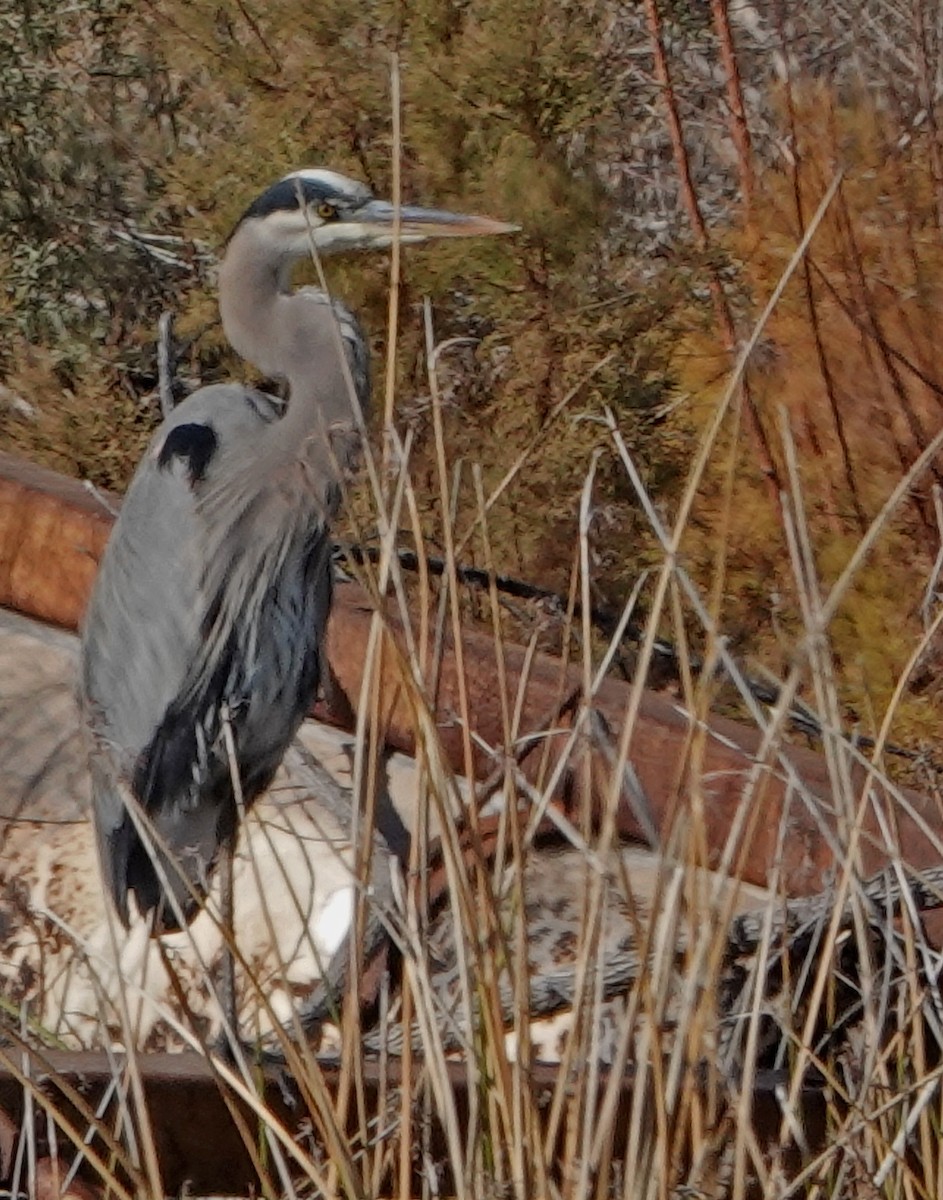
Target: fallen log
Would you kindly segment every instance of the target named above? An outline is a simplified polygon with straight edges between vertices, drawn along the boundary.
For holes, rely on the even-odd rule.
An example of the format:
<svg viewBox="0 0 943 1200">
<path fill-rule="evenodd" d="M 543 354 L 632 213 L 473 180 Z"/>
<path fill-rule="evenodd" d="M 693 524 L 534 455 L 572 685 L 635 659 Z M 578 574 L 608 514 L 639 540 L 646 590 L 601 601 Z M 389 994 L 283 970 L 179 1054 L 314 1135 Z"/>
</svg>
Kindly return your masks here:
<svg viewBox="0 0 943 1200">
<path fill-rule="evenodd" d="M 845 842 L 826 759 L 802 747 L 779 746 L 763 760 L 762 731 L 721 717 L 699 724 L 678 701 L 645 691 L 633 727 L 628 753 L 639 787 L 663 837 L 680 811 L 687 813 L 691 794 L 703 815 L 705 843 L 713 865 L 737 830 L 736 871 L 746 880 L 765 887 L 778 864 L 780 886 L 793 896 L 822 889 Z M 80 483 L 0 453 L 0 604 L 71 629 L 79 624 L 112 518 L 106 506 Z M 464 771 L 466 739 L 458 717 L 463 690 L 476 735 L 472 766 L 478 779 L 492 776 L 505 754 L 498 654 L 506 684 L 508 708 L 519 707 L 518 742 L 549 729 L 567 732 L 570 711 L 583 695 L 582 668 L 511 644 L 498 648 L 491 637 L 473 630 L 462 634 L 461 656 L 448 644 L 437 678 L 426 680 L 426 697 L 453 770 Z M 872 781 L 862 820 L 861 869 L 870 874 L 897 853 L 917 869 L 939 863 L 943 815 L 937 802 L 910 789 L 893 793 L 880 780 Z M 358 585 L 339 584 L 328 636 L 329 664 L 342 692 L 355 704 L 360 691 L 375 605 Z M 386 744 L 407 754 L 416 753 L 415 710 L 396 653 L 384 653 L 375 685 Z M 605 778 L 630 707 L 630 686 L 607 678 L 592 698 L 592 707 L 609 733 L 590 747 L 597 784 Z M 642 834 L 629 785 L 611 790 L 618 797 L 617 828 L 628 837 Z M 350 724 L 352 706 L 342 703 L 317 714 L 324 719 Z M 554 762 L 532 754 L 524 767 L 542 781 Z M 404 646 L 403 628 L 396 616 L 384 616 L 392 645 Z M 866 783 L 865 767 L 853 762 L 848 770 L 859 793 Z M 742 818 L 744 787 L 755 776 L 746 822 Z M 597 807 L 611 792 L 603 781 L 592 793 Z M 568 797 L 575 818 L 581 809 L 578 787 Z"/>
</svg>

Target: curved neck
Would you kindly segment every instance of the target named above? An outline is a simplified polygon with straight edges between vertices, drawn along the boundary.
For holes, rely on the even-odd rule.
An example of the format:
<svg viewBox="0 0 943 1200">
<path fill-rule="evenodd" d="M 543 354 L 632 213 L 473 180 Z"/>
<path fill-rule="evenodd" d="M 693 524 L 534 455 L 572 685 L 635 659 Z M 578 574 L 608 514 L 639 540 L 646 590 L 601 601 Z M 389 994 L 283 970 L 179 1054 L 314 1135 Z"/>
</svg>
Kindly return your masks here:
<svg viewBox="0 0 943 1200">
<path fill-rule="evenodd" d="M 332 307 L 322 295 L 308 291 L 291 292 L 290 278 L 295 259 L 273 254 L 261 234 L 250 222 L 237 229 L 228 245 L 219 274 L 219 303 L 224 331 L 233 349 L 268 377 L 287 380 L 289 391 L 288 411 L 273 429 L 280 442 L 298 449 L 311 433 L 350 429 L 357 424 L 344 359 L 344 351 Z"/>
</svg>

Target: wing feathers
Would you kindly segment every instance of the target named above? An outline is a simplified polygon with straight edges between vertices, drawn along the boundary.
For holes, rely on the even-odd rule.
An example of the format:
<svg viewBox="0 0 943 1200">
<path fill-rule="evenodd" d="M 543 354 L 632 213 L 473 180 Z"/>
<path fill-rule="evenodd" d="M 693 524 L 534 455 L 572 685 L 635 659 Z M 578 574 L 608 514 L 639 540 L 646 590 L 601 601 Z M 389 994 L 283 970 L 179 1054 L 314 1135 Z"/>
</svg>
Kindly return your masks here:
<svg viewBox="0 0 943 1200">
<path fill-rule="evenodd" d="M 164 927 L 176 925 L 148 851 L 142 842 L 123 797 L 132 794 L 197 891 L 202 893 L 220 847 L 234 833 L 236 810 L 222 724 L 224 710 L 229 713 L 243 797 L 248 805 L 267 787 L 318 688 L 322 639 L 331 601 L 331 565 L 326 523 L 335 499 L 328 484 L 319 494 L 300 454 L 271 464 L 264 460 L 265 431 L 278 414 L 277 405 L 260 393 L 220 386 L 197 393 L 162 428 L 136 474 L 104 558 L 86 620 L 83 642 L 83 701 L 94 744 L 94 798 L 104 872 L 122 918 L 127 919 L 127 892 L 132 890 L 143 913 L 158 907 Z M 165 863 L 171 885 L 185 913 L 192 905 L 177 873 Z"/>
</svg>

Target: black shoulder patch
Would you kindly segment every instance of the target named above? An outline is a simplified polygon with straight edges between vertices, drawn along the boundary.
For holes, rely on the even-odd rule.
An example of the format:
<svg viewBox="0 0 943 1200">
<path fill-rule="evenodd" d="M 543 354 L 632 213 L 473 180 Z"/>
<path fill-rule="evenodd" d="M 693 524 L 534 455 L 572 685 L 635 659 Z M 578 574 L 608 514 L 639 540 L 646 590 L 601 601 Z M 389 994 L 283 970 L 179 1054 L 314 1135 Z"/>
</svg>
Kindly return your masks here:
<svg viewBox="0 0 943 1200">
<path fill-rule="evenodd" d="M 207 468 L 218 446 L 218 439 L 214 430 L 210 425 L 201 423 L 187 423 L 176 426 L 167 434 L 158 456 L 158 466 L 163 469 L 169 468 L 174 458 L 186 460 L 191 485 L 201 482 L 205 477 Z"/>
</svg>

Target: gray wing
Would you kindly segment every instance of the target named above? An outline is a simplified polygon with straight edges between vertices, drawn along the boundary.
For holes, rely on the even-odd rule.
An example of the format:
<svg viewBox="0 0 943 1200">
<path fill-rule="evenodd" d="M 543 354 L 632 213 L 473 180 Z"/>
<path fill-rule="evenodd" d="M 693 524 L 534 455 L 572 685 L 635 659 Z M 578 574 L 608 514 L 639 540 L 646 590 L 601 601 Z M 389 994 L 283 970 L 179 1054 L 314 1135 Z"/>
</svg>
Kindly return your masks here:
<svg viewBox="0 0 943 1200">
<path fill-rule="evenodd" d="M 243 799 L 248 804 L 267 787 L 316 692 L 320 674 L 321 642 L 330 607 L 332 576 L 328 522 L 336 506 L 337 466 L 347 451 L 339 444 L 331 451 L 316 439 L 288 446 L 276 434 L 283 405 L 262 393 L 234 385 L 203 388 L 178 407 L 158 432 L 134 478 L 102 563 L 84 626 L 81 692 L 88 728 L 95 817 L 103 869 L 121 917 L 127 922 L 127 892 L 133 891 L 144 913 L 160 905 L 164 927 L 175 924 L 160 877 L 130 814 L 141 807 L 174 858 L 160 865 L 182 910 L 190 911 L 189 891 L 180 873 L 201 893 L 222 843 L 232 835 L 237 817 L 230 763 L 223 747 L 222 722 L 226 712 L 233 733 Z M 319 303 L 332 303 L 363 412 L 370 392 L 368 346 L 354 315 L 338 301 L 313 293 Z"/>
<path fill-rule="evenodd" d="M 191 883 L 202 892 L 221 843 L 231 834 L 235 818 L 229 763 L 221 744 L 221 710 L 230 709 L 247 804 L 267 785 L 317 686 L 320 645 L 314 634 L 325 624 L 330 600 L 329 547 L 323 521 L 302 511 L 289 531 L 298 544 L 286 546 L 273 535 L 275 562 L 263 561 L 270 539 L 260 546 L 273 513 L 266 511 L 264 485 L 247 504 L 225 488 L 227 476 L 246 477 L 278 412 L 277 402 L 248 388 L 221 386 L 202 389 L 179 407 L 158 431 L 132 482 L 104 556 L 84 624 L 81 691 L 89 732 L 95 818 L 104 873 L 122 919 L 127 920 L 127 892 L 132 889 L 145 913 L 163 902 L 165 892 L 127 808 L 136 798 Z M 241 554 L 244 575 L 255 563 L 258 586 L 243 608 L 223 595 Z M 190 908 L 189 894 L 173 866 L 162 864 L 184 912 Z M 174 924 L 169 906 L 163 905 L 164 924 Z"/>
</svg>

